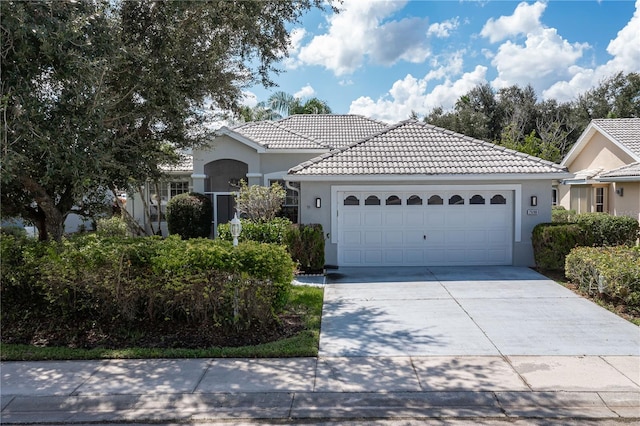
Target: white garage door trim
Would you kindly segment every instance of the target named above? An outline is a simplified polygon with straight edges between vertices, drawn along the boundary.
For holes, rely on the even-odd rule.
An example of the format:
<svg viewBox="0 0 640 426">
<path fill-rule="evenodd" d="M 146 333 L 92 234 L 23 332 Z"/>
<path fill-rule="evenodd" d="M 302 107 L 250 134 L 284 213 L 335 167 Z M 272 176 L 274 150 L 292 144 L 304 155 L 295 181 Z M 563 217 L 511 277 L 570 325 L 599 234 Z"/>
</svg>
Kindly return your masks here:
<svg viewBox="0 0 640 426">
<path fill-rule="evenodd" d="M 496 248 L 501 247 L 503 251 L 491 260 L 487 254 L 487 262 L 497 262 L 496 264 L 512 264 L 513 242 L 521 241 L 521 184 L 497 184 L 491 185 L 354 185 L 332 187 L 332 223 L 331 242 L 338 245 L 339 264 L 349 264 L 368 263 L 364 260 L 359 261 L 357 245 L 363 246 L 362 256 L 374 258 L 382 256 L 381 263 L 396 264 L 421 264 L 421 245 L 415 238 L 415 233 L 423 233 L 418 229 L 413 229 L 410 225 L 394 224 L 394 218 L 398 217 L 399 223 L 410 220 L 408 215 L 415 217 L 416 212 L 424 213 L 425 228 L 430 216 L 439 221 L 443 216 L 458 214 L 457 207 L 449 206 L 446 201 L 440 212 L 447 211 L 447 215 L 440 214 L 440 219 L 436 218 L 439 205 L 427 207 L 427 200 L 424 201 L 425 206 L 407 206 L 407 199 L 413 192 L 422 196 L 428 193 L 438 193 L 443 196 L 450 196 L 457 192 L 466 197 L 465 206 L 460 211 L 467 211 L 467 220 L 475 217 L 469 215 L 469 209 L 476 208 L 490 215 L 488 209 L 492 208 L 488 199 L 485 206 L 470 206 L 469 199 L 474 191 L 490 198 L 492 190 L 508 195 L 508 210 L 502 209 L 503 220 L 508 222 L 508 235 L 501 237 L 502 242 L 496 241 Z M 427 250 L 437 246 L 438 237 L 449 239 L 455 237 L 455 230 L 446 233 L 438 232 L 438 226 L 432 227 L 421 238 L 435 242 L 432 247 L 427 246 L 423 247 L 427 261 L 439 257 L 443 260 L 431 260 L 432 264 L 446 263 L 457 264 L 483 264 L 482 257 L 477 257 L 474 261 L 471 246 L 466 250 L 467 254 L 461 254 L 459 259 L 445 260 L 437 250 Z M 375 250 L 366 250 L 366 243 L 359 241 L 380 236 L 375 227 L 358 234 L 359 226 L 367 227 L 362 219 L 362 226 L 358 220 L 359 215 L 382 220 L 388 224 L 390 231 L 384 233 L 385 244 L 392 244 L 388 247 L 402 247 L 403 251 L 383 248 L 377 256 Z M 343 210 L 350 207 L 343 205 L 345 196 L 352 192 L 366 198 L 365 192 L 377 195 L 381 198 L 381 206 L 364 206 L 364 199 L 360 200 L 361 206 L 355 206 L 352 217 L 355 228 L 353 232 L 340 228 L 342 221 L 349 220 Z M 400 196 L 402 201 L 400 206 L 385 206 L 385 197 L 394 194 Z M 449 222 L 449 226 L 456 228 L 455 222 Z M 493 230 L 502 231 L 494 223 Z M 352 250 L 345 248 L 348 244 L 352 244 Z M 408 231 L 402 231 L 404 226 L 408 226 Z M 477 240 L 478 247 L 485 247 Z M 343 211 L 343 216 L 339 217 L 339 211 Z M 475 249 L 479 255 L 481 250 Z M 401 243 L 400 240 L 410 243 Z"/>
</svg>

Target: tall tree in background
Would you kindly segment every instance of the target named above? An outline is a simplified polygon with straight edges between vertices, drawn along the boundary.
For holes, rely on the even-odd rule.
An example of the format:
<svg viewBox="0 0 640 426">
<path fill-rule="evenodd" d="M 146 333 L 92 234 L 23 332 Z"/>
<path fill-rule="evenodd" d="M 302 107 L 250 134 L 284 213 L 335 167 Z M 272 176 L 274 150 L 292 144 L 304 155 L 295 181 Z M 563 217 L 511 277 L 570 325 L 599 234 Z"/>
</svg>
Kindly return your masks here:
<svg viewBox="0 0 640 426">
<path fill-rule="evenodd" d="M 440 107 L 434 109 L 424 118 L 425 122 L 514 149 L 552 161 L 558 162 L 563 158 L 592 119 L 599 118 L 611 118 L 640 117 L 640 73 L 619 73 L 579 96 L 575 102 L 558 103 L 554 98 L 539 102 L 532 86 L 522 88 L 516 85 L 501 89 L 496 94 L 488 84 L 479 85 L 458 99 L 452 111 L 445 111 Z"/>
<path fill-rule="evenodd" d="M 42 238 L 60 238 L 66 215 L 85 204 L 88 194 L 103 194 L 108 189 L 132 190 L 149 178 L 158 178 L 162 173 L 161 165 L 179 162 L 179 150 L 202 143 L 207 135 L 202 112 L 208 102 L 222 110 L 238 110 L 242 88 L 257 82 L 270 87 L 274 65 L 287 50 L 289 39 L 286 24 L 299 18 L 303 12 L 314 6 L 322 7 L 321 0 L 246 0 L 241 2 L 127 1 L 82 1 L 7 2 L 3 4 L 1 20 L 2 42 L 2 216 L 21 216 L 36 223 Z"/>
</svg>

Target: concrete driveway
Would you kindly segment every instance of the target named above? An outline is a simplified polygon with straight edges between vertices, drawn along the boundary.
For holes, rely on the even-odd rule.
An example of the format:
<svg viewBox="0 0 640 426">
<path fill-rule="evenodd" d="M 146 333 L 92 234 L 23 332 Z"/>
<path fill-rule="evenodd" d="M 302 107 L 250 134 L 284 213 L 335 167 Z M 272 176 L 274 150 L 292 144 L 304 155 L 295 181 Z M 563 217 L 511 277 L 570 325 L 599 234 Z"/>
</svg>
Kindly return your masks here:
<svg viewBox="0 0 640 426">
<path fill-rule="evenodd" d="M 415 268 L 343 268 L 328 272 L 320 341 L 320 356 L 387 356 L 546 355 L 580 356 L 585 355 L 640 355 L 640 328 L 600 307 L 528 268 L 510 267 L 419 267 Z"/>
</svg>

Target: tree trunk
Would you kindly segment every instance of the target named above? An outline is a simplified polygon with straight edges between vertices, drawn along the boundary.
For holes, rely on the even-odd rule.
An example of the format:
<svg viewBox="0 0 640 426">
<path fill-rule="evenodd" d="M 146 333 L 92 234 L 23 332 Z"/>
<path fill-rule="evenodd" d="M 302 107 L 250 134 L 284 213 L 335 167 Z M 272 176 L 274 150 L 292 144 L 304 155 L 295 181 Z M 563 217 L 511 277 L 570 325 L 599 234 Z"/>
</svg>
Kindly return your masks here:
<svg viewBox="0 0 640 426">
<path fill-rule="evenodd" d="M 52 239 L 56 241 L 60 241 L 62 237 L 64 229 L 64 222 L 66 218 L 67 212 L 64 213 L 59 210 L 55 202 L 39 184 L 31 178 L 23 177 L 20 180 L 26 190 L 30 192 L 34 197 L 39 209 L 43 215 L 35 222 L 39 232 L 39 240 L 45 240 Z"/>
</svg>

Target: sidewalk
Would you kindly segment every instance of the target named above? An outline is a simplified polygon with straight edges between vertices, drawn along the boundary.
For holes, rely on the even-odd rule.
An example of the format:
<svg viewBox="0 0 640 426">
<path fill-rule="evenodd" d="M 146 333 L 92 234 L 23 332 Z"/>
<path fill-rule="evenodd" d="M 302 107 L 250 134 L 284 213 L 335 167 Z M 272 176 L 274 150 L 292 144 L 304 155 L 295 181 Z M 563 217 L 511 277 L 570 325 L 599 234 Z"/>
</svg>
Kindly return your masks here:
<svg viewBox="0 0 640 426">
<path fill-rule="evenodd" d="M 335 357 L 272 359 L 214 359 L 5 362 L 1 364 L 2 424 L 131 422 L 148 423 L 264 420 L 279 423 L 295 423 L 317 421 L 358 421 L 381 419 L 404 419 L 497 420 L 607 419 L 611 423 L 640 421 L 640 356 L 475 356 L 453 357 L 430 356 L 426 357 Z"/>
</svg>

